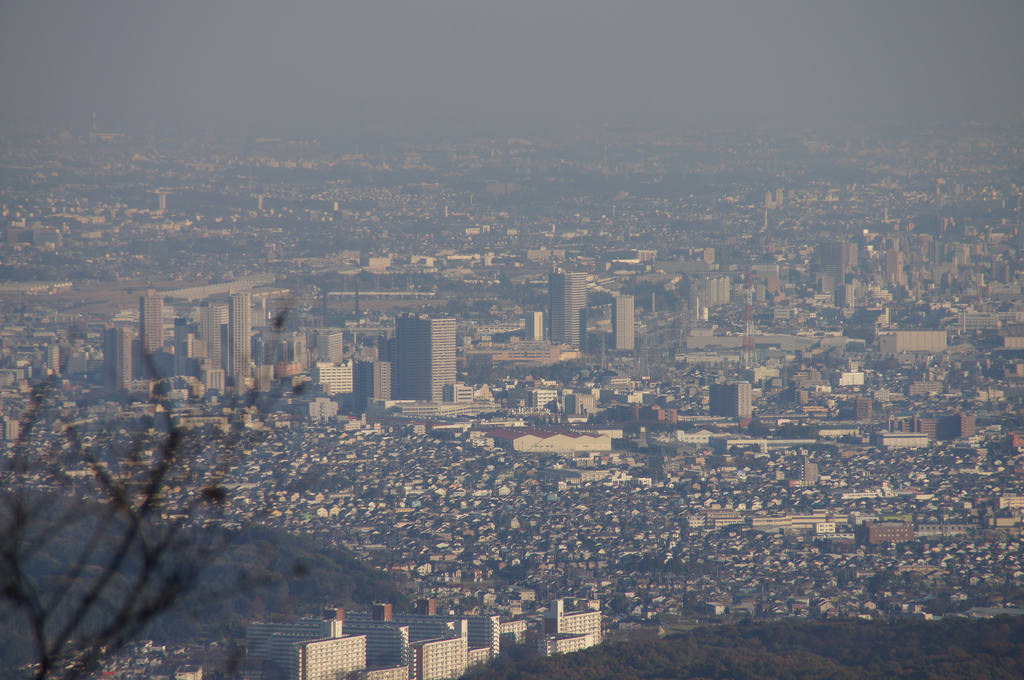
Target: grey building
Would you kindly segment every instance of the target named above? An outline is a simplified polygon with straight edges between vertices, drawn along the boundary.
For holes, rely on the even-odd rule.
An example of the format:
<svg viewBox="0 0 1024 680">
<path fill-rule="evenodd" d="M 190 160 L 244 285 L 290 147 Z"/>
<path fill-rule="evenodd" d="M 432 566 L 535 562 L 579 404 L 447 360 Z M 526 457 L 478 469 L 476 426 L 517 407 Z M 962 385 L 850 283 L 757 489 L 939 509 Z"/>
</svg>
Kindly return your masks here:
<svg viewBox="0 0 1024 680">
<path fill-rule="evenodd" d="M 612 314 L 612 326 L 613 344 L 615 350 L 633 350 L 635 342 L 634 329 L 635 317 L 633 296 L 622 295 L 613 299 Z"/>
<path fill-rule="evenodd" d="M 441 402 L 443 397 L 443 386 L 456 382 L 456 322 L 454 318 L 431 318 L 425 315 L 401 315 L 396 321 L 397 367 L 397 398 L 402 399 Z"/>
<path fill-rule="evenodd" d="M 586 304 L 586 273 L 561 272 L 556 270 L 549 275 L 549 340 L 579 346 L 581 338 L 581 328 L 583 321 L 582 312 Z"/>
</svg>

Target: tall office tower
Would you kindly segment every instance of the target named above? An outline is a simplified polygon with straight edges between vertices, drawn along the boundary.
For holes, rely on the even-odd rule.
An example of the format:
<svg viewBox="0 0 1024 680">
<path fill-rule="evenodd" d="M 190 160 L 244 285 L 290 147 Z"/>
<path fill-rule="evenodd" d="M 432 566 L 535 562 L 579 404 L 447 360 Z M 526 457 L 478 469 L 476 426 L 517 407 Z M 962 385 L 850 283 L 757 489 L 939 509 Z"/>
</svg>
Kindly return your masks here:
<svg viewBox="0 0 1024 680">
<path fill-rule="evenodd" d="M 197 336 L 193 331 L 193 327 L 188 324 L 186 319 L 175 319 L 173 340 L 174 346 L 174 375 L 179 376 L 198 376 L 197 351 L 196 344 L 198 340 Z"/>
<path fill-rule="evenodd" d="M 353 374 L 353 394 L 354 406 L 357 412 L 364 412 L 370 400 L 375 399 L 391 399 L 392 389 L 391 363 L 386 361 L 362 361 L 354 363 Z"/>
<path fill-rule="evenodd" d="M 226 355 L 222 337 L 222 328 L 228 325 L 230 317 L 228 304 L 220 303 L 209 303 L 201 308 L 200 327 L 200 338 L 206 342 L 206 355 L 208 368 L 212 370 L 223 369 Z"/>
<path fill-rule="evenodd" d="M 544 325 L 543 312 L 540 311 L 526 312 L 525 341 L 543 341 L 544 337 Z"/>
<path fill-rule="evenodd" d="M 107 380 L 107 385 L 113 389 L 130 390 L 133 376 L 133 356 L 134 332 L 130 327 L 124 326 L 106 328 L 104 332 L 104 370 Z"/>
<path fill-rule="evenodd" d="M 396 319 L 398 398 L 427 401 L 441 401 L 443 397 L 443 386 L 456 382 L 456 322 L 454 318 L 431 318 L 425 315 L 402 315 Z"/>
<path fill-rule="evenodd" d="M 726 384 L 715 384 L 711 386 L 709 409 L 711 415 L 718 416 L 741 418 L 749 418 L 752 412 L 752 388 L 749 382 L 734 381 Z"/>
<path fill-rule="evenodd" d="M 273 358 L 276 363 L 298 364 L 300 372 L 306 370 L 309 364 L 309 353 L 307 347 L 307 336 L 299 331 L 280 334 L 279 339 L 271 344 L 276 346 L 274 351 Z M 268 359 L 271 353 L 267 352 Z"/>
<path fill-rule="evenodd" d="M 900 285 L 906 285 L 907 281 L 906 274 L 904 267 L 904 257 L 902 252 L 890 250 L 886 252 L 885 261 L 885 278 L 887 283 L 894 283 Z"/>
<path fill-rule="evenodd" d="M 247 390 L 251 372 L 251 296 L 247 293 L 237 293 L 231 295 L 229 325 L 229 358 L 228 367 L 229 375 L 233 380 L 234 388 L 236 393 L 241 393 Z"/>
<path fill-rule="evenodd" d="M 259 296 L 257 300 L 254 301 L 254 309 L 252 319 L 253 327 L 265 328 L 268 324 L 268 313 L 267 296 L 265 294 Z"/>
<path fill-rule="evenodd" d="M 322 362 L 336 362 L 341 361 L 344 357 L 344 345 L 343 347 L 344 334 L 340 332 L 331 333 L 322 332 L 317 334 L 315 343 L 317 355 L 317 361 Z"/>
<path fill-rule="evenodd" d="M 162 349 L 164 344 L 164 299 L 156 295 L 155 291 L 149 290 L 146 295 L 140 297 L 140 330 L 139 334 L 142 351 L 146 354 L 151 354 Z"/>
<path fill-rule="evenodd" d="M 614 350 L 633 350 L 635 341 L 634 334 L 634 323 L 635 319 L 634 308 L 634 297 L 627 295 L 621 295 L 613 299 L 612 319 L 612 327 Z"/>
<path fill-rule="evenodd" d="M 831 277 L 838 284 L 842 284 L 845 280 L 845 274 L 850 265 L 850 250 L 847 243 L 843 241 L 828 241 L 820 244 L 818 250 L 822 271 L 826 275 Z"/>
<path fill-rule="evenodd" d="M 581 337 L 581 329 L 584 318 L 582 312 L 586 303 L 586 273 L 561 272 L 556 270 L 549 275 L 549 313 L 550 319 L 549 340 L 579 346 Z"/>
</svg>

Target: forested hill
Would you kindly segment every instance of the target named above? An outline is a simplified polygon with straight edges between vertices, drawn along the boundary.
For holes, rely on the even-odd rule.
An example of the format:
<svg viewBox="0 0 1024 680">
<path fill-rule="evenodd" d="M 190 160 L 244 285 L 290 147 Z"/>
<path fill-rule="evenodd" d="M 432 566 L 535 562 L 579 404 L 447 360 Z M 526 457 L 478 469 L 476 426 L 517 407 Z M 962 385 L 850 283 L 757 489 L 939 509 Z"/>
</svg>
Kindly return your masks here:
<svg viewBox="0 0 1024 680">
<path fill-rule="evenodd" d="M 1024 618 L 1004 617 L 984 620 L 951 619 L 940 621 L 907 621 L 894 624 L 847 619 L 824 622 L 801 622 L 741 623 L 736 625 L 702 628 L 656 641 L 618 644 L 609 643 L 582 652 L 498 666 L 480 676 L 488 680 L 642 680 L 652 679 L 811 680 L 971 679 L 1024 679 Z"/>
<path fill-rule="evenodd" d="M 317 607 L 336 606 L 351 609 L 367 609 L 375 602 L 391 602 L 401 611 L 409 608 L 407 598 L 392 582 L 390 576 L 361 562 L 344 549 L 322 547 L 309 538 L 295 535 L 279 529 L 253 527 L 236 535 L 230 540 L 224 553 L 205 571 L 196 595 L 175 616 L 173 611 L 167 618 L 170 625 L 186 626 L 191 630 L 154 631 L 176 638 L 201 637 L 244 636 L 244 627 L 251 620 L 281 619 L 314 612 Z M 238 588 L 237 576 L 244 573 L 252 588 Z M 229 597 L 202 598 L 203 593 L 225 594 Z M 198 611 L 200 616 L 188 616 Z"/>
<path fill-rule="evenodd" d="M 407 597 L 392 583 L 390 576 L 359 561 L 346 550 L 320 547 L 311 539 L 277 529 L 254 527 L 228 536 L 222 550 L 203 567 L 199 580 L 166 612 L 150 622 L 139 636 L 165 644 L 184 643 L 213 639 L 244 637 L 246 625 L 251 621 L 284 620 L 313 613 L 326 605 L 367 610 L 373 602 L 392 602 L 399 611 L 408 609 Z M 33 660 L 32 638 L 24 620 L 0 597 L 0 678 L 17 676 L 16 668 Z M 33 557 L 33 570 L 45 592 L 51 592 L 64 574 L 72 573 L 74 557 L 80 554 L 89 532 L 68 532 L 66 539 L 52 544 Z M 89 566 L 91 575 L 100 573 L 110 556 L 100 553 Z M 101 610 L 96 617 L 86 619 L 83 626 L 96 628 L 107 622 Z"/>
</svg>

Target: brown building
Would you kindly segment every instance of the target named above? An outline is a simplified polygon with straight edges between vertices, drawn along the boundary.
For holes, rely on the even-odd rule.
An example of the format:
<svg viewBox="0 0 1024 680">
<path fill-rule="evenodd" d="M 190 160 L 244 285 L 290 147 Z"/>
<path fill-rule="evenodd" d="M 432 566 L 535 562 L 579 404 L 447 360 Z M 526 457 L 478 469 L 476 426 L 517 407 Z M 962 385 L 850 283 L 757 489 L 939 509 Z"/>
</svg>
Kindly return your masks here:
<svg viewBox="0 0 1024 680">
<path fill-rule="evenodd" d="M 961 413 L 951 415 L 921 418 L 914 417 L 914 432 L 927 434 L 931 440 L 949 440 L 972 437 L 976 434 L 975 416 Z"/>
<path fill-rule="evenodd" d="M 890 542 L 897 543 L 916 540 L 913 526 L 906 523 L 878 523 L 868 522 L 858 528 L 858 537 L 863 544 L 878 545 Z"/>
</svg>

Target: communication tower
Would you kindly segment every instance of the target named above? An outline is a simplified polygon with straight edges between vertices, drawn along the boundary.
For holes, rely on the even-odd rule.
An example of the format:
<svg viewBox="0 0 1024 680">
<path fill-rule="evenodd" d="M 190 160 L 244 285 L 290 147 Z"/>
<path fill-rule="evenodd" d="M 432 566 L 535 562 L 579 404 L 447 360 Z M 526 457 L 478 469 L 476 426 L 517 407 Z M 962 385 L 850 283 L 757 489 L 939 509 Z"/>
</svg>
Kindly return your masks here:
<svg viewBox="0 0 1024 680">
<path fill-rule="evenodd" d="M 753 368 L 756 364 L 756 347 L 753 335 L 753 270 L 748 270 L 745 281 L 745 324 L 744 335 L 741 358 L 743 367 L 748 369 Z"/>
</svg>

